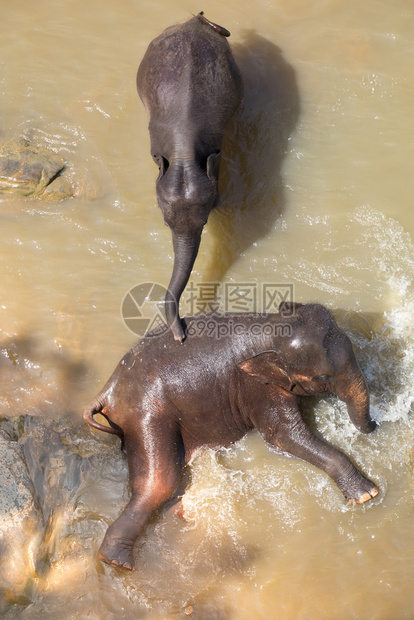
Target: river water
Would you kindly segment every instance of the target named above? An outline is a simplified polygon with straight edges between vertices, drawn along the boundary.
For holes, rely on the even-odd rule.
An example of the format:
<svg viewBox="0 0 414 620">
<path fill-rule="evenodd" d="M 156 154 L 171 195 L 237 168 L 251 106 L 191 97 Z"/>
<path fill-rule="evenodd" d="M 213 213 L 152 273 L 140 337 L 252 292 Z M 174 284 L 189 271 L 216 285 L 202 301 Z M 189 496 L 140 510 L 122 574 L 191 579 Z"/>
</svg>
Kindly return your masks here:
<svg viewBox="0 0 414 620">
<path fill-rule="evenodd" d="M 414 11 L 411 0 L 257 0 L 253 3 L 210 0 L 202 6 L 190 0 L 82 1 L 20 0 L 3 7 L 0 64 L 0 133 L 3 140 L 27 134 L 62 155 L 100 188 L 92 201 L 87 195 L 55 203 L 27 198 L 1 197 L 0 307 L 1 363 L 0 414 L 24 449 L 43 516 L 37 530 L 31 533 L 27 583 L 18 595 L 5 595 L 4 618 L 148 618 L 253 619 L 314 620 L 398 620 L 414 618 L 414 508 L 412 390 L 414 375 L 413 287 L 414 263 L 413 173 L 414 97 Z M 181 313 L 212 303 L 228 307 L 232 286 L 244 286 L 258 311 L 266 307 L 264 284 L 299 301 L 318 301 L 328 306 L 351 337 L 371 390 L 372 415 L 380 424 L 374 435 L 362 436 L 349 424 L 344 407 L 333 396 L 304 403 L 306 418 L 325 438 L 345 451 L 380 490 L 378 498 L 360 507 L 350 507 L 327 476 L 306 464 L 271 451 L 256 434 L 227 450 L 202 452 L 194 461 L 180 516 L 168 509 L 150 524 L 136 549 L 137 572 L 125 575 L 99 564 L 95 557 L 106 526 L 117 516 L 128 495 L 126 464 L 115 438 L 90 431 L 81 418 L 82 408 L 96 395 L 125 351 L 137 339 L 122 319 L 121 306 L 128 291 L 142 284 L 167 286 L 172 266 L 171 238 L 155 201 L 156 168 L 150 156 L 146 114 L 135 90 L 135 72 L 150 40 L 168 26 L 204 9 L 207 17 L 231 30 L 230 42 L 245 80 L 245 96 L 240 110 L 228 128 L 223 147 L 219 208 L 210 216 Z"/>
</svg>

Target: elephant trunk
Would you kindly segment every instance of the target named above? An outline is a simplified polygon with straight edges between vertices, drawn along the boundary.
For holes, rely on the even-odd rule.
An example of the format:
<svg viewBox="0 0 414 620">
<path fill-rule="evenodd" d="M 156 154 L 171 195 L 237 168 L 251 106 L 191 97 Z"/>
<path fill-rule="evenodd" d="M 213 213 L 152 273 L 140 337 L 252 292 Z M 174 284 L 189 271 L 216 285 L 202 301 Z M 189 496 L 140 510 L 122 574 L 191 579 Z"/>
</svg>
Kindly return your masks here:
<svg viewBox="0 0 414 620">
<path fill-rule="evenodd" d="M 165 306 L 167 323 L 171 330 L 175 340 L 182 342 L 185 338 L 184 332 L 179 315 L 179 304 L 181 295 L 189 279 L 199 248 L 201 237 L 201 232 L 191 236 L 183 235 L 178 235 L 173 231 L 172 235 L 173 239 L 174 259 L 173 271 L 166 295 L 165 300 Z"/>
<path fill-rule="evenodd" d="M 369 412 L 369 391 L 364 377 L 358 366 L 354 366 L 351 371 L 347 373 L 346 378 L 342 379 L 336 386 L 335 392 L 341 400 L 346 403 L 349 417 L 356 428 L 361 432 L 366 434 L 372 432 L 376 427 L 376 422 L 371 419 Z"/>
</svg>

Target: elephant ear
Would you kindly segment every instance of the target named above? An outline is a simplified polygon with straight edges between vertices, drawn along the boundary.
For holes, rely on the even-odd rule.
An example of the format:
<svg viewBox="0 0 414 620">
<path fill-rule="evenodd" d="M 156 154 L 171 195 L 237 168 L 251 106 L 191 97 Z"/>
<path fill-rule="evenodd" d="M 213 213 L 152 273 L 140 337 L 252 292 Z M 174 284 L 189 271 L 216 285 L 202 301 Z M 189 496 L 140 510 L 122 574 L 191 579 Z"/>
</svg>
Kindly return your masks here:
<svg viewBox="0 0 414 620">
<path fill-rule="evenodd" d="M 207 159 L 206 166 L 206 171 L 208 179 L 212 179 L 218 180 L 219 170 L 221 158 L 221 152 L 220 150 L 216 152 L 209 155 Z"/>
<path fill-rule="evenodd" d="M 153 158 L 156 164 L 158 165 L 159 169 L 159 177 L 160 179 L 164 175 L 167 170 L 169 166 L 169 162 L 166 158 L 161 155 L 155 155 L 154 153 Z"/>
<path fill-rule="evenodd" d="M 292 381 L 286 372 L 283 370 L 281 361 L 278 355 L 273 351 L 267 351 L 238 364 L 238 368 L 254 378 L 259 382 L 265 384 L 271 384 L 276 385 L 290 391 L 292 385 Z"/>
</svg>

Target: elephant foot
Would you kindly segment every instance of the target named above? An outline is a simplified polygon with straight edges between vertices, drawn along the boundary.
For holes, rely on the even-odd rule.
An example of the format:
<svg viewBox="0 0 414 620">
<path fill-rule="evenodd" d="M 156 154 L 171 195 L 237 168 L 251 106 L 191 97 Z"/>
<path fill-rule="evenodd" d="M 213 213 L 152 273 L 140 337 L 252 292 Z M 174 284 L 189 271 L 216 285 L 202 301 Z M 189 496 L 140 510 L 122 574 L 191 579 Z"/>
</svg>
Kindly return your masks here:
<svg viewBox="0 0 414 620">
<path fill-rule="evenodd" d="M 179 517 L 186 521 L 190 522 L 195 520 L 195 515 L 184 508 L 184 507 L 181 501 L 179 501 L 172 509 L 172 511 L 174 515 Z"/>
<path fill-rule="evenodd" d="M 121 569 L 130 571 L 134 571 L 133 552 L 133 546 L 124 543 L 120 541 L 106 544 L 104 540 L 99 551 L 99 559 L 110 566 Z"/>
<path fill-rule="evenodd" d="M 370 480 L 359 474 L 358 478 L 349 486 L 343 491 L 344 494 L 349 503 L 354 505 L 361 504 L 373 498 L 378 495 L 379 491 L 378 489 Z"/>
<path fill-rule="evenodd" d="M 366 434 L 372 433 L 377 427 L 378 426 L 376 421 L 375 420 L 367 419 L 369 420 L 364 420 L 363 424 L 357 426 L 358 430 L 363 433 Z"/>
<path fill-rule="evenodd" d="M 349 499 L 349 503 L 354 505 L 359 504 L 361 504 L 373 498 L 378 495 L 379 491 L 378 490 L 374 485 L 369 491 L 366 491 L 361 494 L 357 499 Z"/>
</svg>

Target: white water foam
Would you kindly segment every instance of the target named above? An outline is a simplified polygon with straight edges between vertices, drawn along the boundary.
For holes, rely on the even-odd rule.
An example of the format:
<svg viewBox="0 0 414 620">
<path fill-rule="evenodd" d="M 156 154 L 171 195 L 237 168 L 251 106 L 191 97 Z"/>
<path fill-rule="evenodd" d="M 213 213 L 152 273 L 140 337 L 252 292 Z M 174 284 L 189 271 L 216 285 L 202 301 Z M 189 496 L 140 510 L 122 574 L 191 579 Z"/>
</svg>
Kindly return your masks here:
<svg viewBox="0 0 414 620">
<path fill-rule="evenodd" d="M 361 228 L 361 237 L 368 254 L 367 259 L 375 270 L 379 282 L 386 285 L 386 303 L 391 308 L 384 311 L 382 324 L 377 331 L 368 337 L 358 336 L 358 344 L 363 358 L 362 362 L 371 390 L 371 406 L 372 416 L 379 421 L 395 421 L 401 419 L 407 421 L 414 401 L 414 329 L 413 325 L 414 307 L 413 281 L 414 277 L 414 246 L 410 236 L 398 222 L 368 207 L 364 207 L 355 214 L 354 221 L 359 223 Z"/>
</svg>

